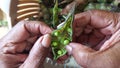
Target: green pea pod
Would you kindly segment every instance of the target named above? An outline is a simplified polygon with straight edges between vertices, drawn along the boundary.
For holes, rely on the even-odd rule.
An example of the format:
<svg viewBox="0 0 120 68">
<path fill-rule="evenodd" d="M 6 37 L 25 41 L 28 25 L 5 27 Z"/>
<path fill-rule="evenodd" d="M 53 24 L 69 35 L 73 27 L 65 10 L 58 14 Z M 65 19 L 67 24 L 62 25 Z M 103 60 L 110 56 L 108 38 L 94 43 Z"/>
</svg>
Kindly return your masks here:
<svg viewBox="0 0 120 68">
<path fill-rule="evenodd" d="M 100 6 L 99 10 L 100 9 L 103 10 L 107 10 L 107 7 L 105 3 L 101 3 Z"/>
<path fill-rule="evenodd" d="M 55 4 L 54 8 L 53 9 L 53 22 L 52 26 L 53 24 L 53 28 L 57 28 L 55 27 L 57 26 L 59 21 L 58 20 L 58 15 L 59 11 L 58 4 L 58 0 L 54 0 L 56 1 Z"/>
<path fill-rule="evenodd" d="M 65 46 L 69 44 L 70 41 L 71 43 L 72 39 L 72 24 L 74 17 L 75 3 L 74 5 L 68 14 L 62 26 L 59 28 L 53 31 L 52 36 L 52 43 L 51 43 L 53 55 L 54 55 L 54 60 L 56 60 L 60 57 L 66 54 L 67 52 L 65 48 Z"/>
<path fill-rule="evenodd" d="M 93 3 L 89 3 L 84 10 L 85 11 L 95 9 L 95 4 Z"/>
<path fill-rule="evenodd" d="M 106 3 L 108 1 L 106 0 L 96 0 L 101 3 Z"/>
<path fill-rule="evenodd" d="M 116 6 L 118 6 L 120 2 L 118 0 L 114 0 L 111 4 L 111 5 Z"/>
</svg>

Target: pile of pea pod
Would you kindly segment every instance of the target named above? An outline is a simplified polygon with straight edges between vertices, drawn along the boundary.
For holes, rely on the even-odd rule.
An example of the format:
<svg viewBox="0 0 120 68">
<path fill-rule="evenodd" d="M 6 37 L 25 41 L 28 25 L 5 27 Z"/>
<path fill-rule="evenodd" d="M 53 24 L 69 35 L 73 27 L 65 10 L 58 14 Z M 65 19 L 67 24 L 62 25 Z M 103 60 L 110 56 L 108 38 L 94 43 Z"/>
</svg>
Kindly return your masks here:
<svg viewBox="0 0 120 68">
<path fill-rule="evenodd" d="M 119 12 L 120 10 L 119 6 L 120 8 L 120 1 L 116 0 L 58 0 L 59 12 L 60 10 L 61 14 L 68 14 L 68 12 L 69 12 L 72 5 L 70 5 L 74 2 L 78 3 L 77 4 L 77 6 L 75 12 L 76 13 L 78 13 L 83 12 L 87 10 L 94 9 L 106 10 L 115 12 Z M 52 10 L 55 4 L 55 0 L 39 0 L 40 7 L 41 9 L 39 15 L 39 19 L 37 20 L 41 20 L 46 22 L 46 24 L 49 24 L 47 25 L 52 26 L 51 22 L 50 24 L 51 20 L 50 22 L 52 14 L 51 10 Z"/>
<path fill-rule="evenodd" d="M 110 11 L 119 12 L 120 10 L 119 6 L 119 2 L 116 0 L 99 0 L 95 1 L 90 1 L 85 8 L 84 11 L 93 9 L 104 10 Z"/>
</svg>

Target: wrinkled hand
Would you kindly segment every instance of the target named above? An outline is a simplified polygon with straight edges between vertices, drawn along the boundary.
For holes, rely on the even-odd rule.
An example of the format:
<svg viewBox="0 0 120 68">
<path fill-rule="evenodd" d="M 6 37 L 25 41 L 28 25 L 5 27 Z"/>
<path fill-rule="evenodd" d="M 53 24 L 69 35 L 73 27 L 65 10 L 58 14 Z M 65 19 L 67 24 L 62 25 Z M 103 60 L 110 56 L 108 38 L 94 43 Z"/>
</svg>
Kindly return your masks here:
<svg viewBox="0 0 120 68">
<path fill-rule="evenodd" d="M 107 11 L 93 10 L 94 11 L 89 11 L 79 14 L 78 13 L 75 17 L 74 26 L 73 25 L 74 31 L 74 41 L 77 42 L 81 43 L 82 44 L 86 44 L 90 46 L 91 47 L 96 48 L 94 49 L 99 49 L 104 42 L 105 41 L 111 37 L 113 36 L 111 35 L 115 35 L 116 32 L 119 31 L 120 25 L 119 21 L 120 17 L 120 14 L 116 13 L 112 13 Z"/>
<path fill-rule="evenodd" d="M 20 22 L 15 26 L 13 28 L 9 33 L 0 40 L 0 67 L 3 68 L 37 68 L 42 67 L 42 65 L 44 61 L 47 56 L 49 50 L 49 46 L 51 41 L 51 38 L 49 34 L 47 33 L 51 33 L 51 29 L 48 26 L 41 22 L 35 21 L 22 21 Z"/>
<path fill-rule="evenodd" d="M 120 67 L 119 62 L 120 64 L 120 53 L 119 55 L 120 49 L 119 51 L 120 45 L 120 20 L 120 14 L 118 13 L 114 13 L 106 11 L 96 10 L 92 10 L 90 11 L 89 11 L 82 13 L 76 15 L 75 18 L 74 24 L 73 29 L 74 27 L 74 33 L 73 38 L 75 43 L 71 43 L 66 47 L 68 51 L 69 54 L 73 55 L 73 56 L 77 62 L 77 63 L 86 68 L 118 68 Z"/>
</svg>

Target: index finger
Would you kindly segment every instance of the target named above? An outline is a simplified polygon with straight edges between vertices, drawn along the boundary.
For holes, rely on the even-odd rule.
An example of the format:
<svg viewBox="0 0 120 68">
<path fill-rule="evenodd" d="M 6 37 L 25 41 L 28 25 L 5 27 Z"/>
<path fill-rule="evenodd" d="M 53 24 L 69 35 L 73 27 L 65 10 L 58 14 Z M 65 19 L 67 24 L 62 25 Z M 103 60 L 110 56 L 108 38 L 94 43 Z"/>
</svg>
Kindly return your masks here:
<svg viewBox="0 0 120 68">
<path fill-rule="evenodd" d="M 39 33 L 44 34 L 51 33 L 53 31 L 50 29 L 51 28 L 47 26 L 44 22 L 36 21 L 28 21 L 28 23 L 25 23 L 25 27 L 26 29 L 29 33 L 30 34 L 36 35 L 37 34 L 41 34 Z"/>
<path fill-rule="evenodd" d="M 43 36 L 43 34 L 47 34 L 52 32 L 51 28 L 50 28 L 45 24 L 43 22 L 37 21 L 20 21 L 19 23 L 15 25 L 12 29 L 12 30 L 3 38 L 9 42 L 21 42 L 27 39 L 32 36 L 37 36 L 38 34 L 38 36 L 42 34 Z"/>
<path fill-rule="evenodd" d="M 96 28 L 104 28 L 109 26 L 113 24 L 113 25 L 117 25 L 117 24 L 119 21 L 118 22 L 119 18 L 119 14 L 114 12 L 107 11 L 103 10 L 91 10 L 81 13 L 75 15 L 75 20 L 74 24 L 79 27 L 82 26 L 84 26 L 88 24 Z"/>
</svg>

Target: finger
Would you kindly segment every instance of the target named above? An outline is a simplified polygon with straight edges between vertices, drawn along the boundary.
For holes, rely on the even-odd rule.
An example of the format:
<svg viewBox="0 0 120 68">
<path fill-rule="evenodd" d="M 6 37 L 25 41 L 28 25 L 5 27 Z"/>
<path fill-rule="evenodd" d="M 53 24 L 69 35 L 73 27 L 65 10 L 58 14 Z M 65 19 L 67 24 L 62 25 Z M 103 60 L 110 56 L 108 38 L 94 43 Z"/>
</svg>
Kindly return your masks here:
<svg viewBox="0 0 120 68">
<path fill-rule="evenodd" d="M 4 41 L 13 42 L 19 42 L 23 41 L 27 39 L 31 36 L 33 36 L 43 34 L 51 33 L 52 30 L 46 25 L 42 22 L 36 21 L 22 21 L 20 22 L 12 28 L 12 30 L 4 37 Z"/>
<path fill-rule="evenodd" d="M 38 37 L 39 36 L 35 36 L 28 38 L 27 41 L 28 42 L 32 44 L 34 44 Z"/>
<path fill-rule="evenodd" d="M 80 13 L 75 15 L 75 19 L 73 25 L 75 27 L 83 27 L 90 23 L 90 21 L 91 17 L 89 12 L 82 12 L 84 13 Z"/>
<path fill-rule="evenodd" d="M 119 31 L 115 31 L 117 32 L 111 36 L 110 39 L 109 39 L 104 43 L 100 49 L 101 50 L 105 50 L 113 46 L 120 41 L 120 30 L 117 30 Z"/>
<path fill-rule="evenodd" d="M 28 56 L 28 54 L 18 54 L 13 58 L 16 58 L 19 63 L 23 63 L 26 59 Z"/>
<path fill-rule="evenodd" d="M 8 62 L 10 64 L 12 62 L 16 64 L 21 63 L 23 63 L 26 59 L 28 55 L 26 54 L 14 54 L 16 55 L 12 54 L 4 54 L 4 58 L 2 58 L 8 60 L 7 64 Z"/>
<path fill-rule="evenodd" d="M 53 55 L 51 47 L 48 54 L 48 57 L 51 59 L 53 59 Z"/>
<path fill-rule="evenodd" d="M 19 43 L 7 43 L 5 47 L 3 47 L 2 52 L 2 53 L 6 54 L 13 53 L 11 54 L 21 53 L 25 50 L 27 43 L 28 42 L 21 42 Z"/>
<path fill-rule="evenodd" d="M 90 57 L 91 57 L 91 53 L 95 52 L 96 51 L 92 49 L 84 45 L 83 45 L 76 43 L 71 43 L 67 46 L 66 47 L 66 48 L 69 54 L 70 54 L 74 57 L 78 64 L 81 64 L 79 65 L 84 66 L 88 63 L 90 62 L 88 62 Z"/>
<path fill-rule="evenodd" d="M 25 26 L 26 30 L 32 34 L 41 34 L 39 33 L 44 34 L 51 33 L 52 31 L 53 30 L 49 28 L 45 23 L 36 21 L 29 21 L 29 23 L 25 23 Z"/>
<path fill-rule="evenodd" d="M 67 55 L 63 55 L 65 56 L 60 56 L 62 57 L 58 58 L 57 63 L 64 64 L 66 60 L 67 60 L 69 56 Z"/>
<path fill-rule="evenodd" d="M 25 62 L 26 65 L 24 65 L 28 68 L 38 68 L 40 65 L 41 67 L 43 63 L 49 52 L 47 51 L 49 51 L 49 47 L 51 42 L 51 38 L 49 34 L 48 34 L 46 35 L 45 35 L 39 38 L 35 44 L 34 45 L 30 52 L 30 53 L 26 61 Z M 32 64 L 32 67 L 31 66 Z"/>
<path fill-rule="evenodd" d="M 39 36 L 34 36 L 30 38 L 27 40 L 27 45 L 25 49 L 25 52 L 29 52 L 33 46 L 38 37 Z"/>
<path fill-rule="evenodd" d="M 98 10 L 89 10 L 89 11 L 81 13 L 75 15 L 75 18 L 73 26 L 75 28 L 79 27 L 83 27 L 87 25 L 88 24 L 94 27 L 95 28 L 101 28 L 101 32 L 105 34 L 109 34 L 113 33 L 118 29 L 120 28 L 116 27 L 115 29 L 114 25 L 115 27 L 118 23 L 119 24 L 117 20 L 119 20 L 118 17 L 119 19 L 119 15 L 117 13 L 113 13 L 108 11 Z M 109 28 L 106 28 L 107 27 Z M 110 29 L 111 28 L 113 29 Z"/>
<path fill-rule="evenodd" d="M 96 51 L 84 45 L 76 43 L 71 43 L 66 47 L 67 49 L 69 54 L 72 54 L 72 51 L 79 51 L 89 53 L 87 52 L 92 52 Z"/>
</svg>

